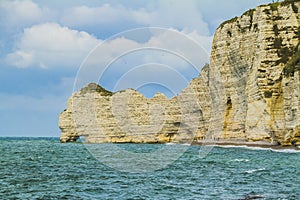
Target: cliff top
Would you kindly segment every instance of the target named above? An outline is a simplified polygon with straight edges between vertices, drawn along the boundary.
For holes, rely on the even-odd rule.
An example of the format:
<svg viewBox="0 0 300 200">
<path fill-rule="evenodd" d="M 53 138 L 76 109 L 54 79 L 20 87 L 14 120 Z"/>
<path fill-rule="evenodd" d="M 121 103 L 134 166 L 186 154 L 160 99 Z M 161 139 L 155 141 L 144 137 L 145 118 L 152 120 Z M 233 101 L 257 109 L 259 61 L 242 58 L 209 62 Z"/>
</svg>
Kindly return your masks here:
<svg viewBox="0 0 300 200">
<path fill-rule="evenodd" d="M 257 7 L 268 7 L 270 8 L 264 11 L 267 12 L 275 11 L 279 8 L 277 7 L 286 6 L 292 6 L 294 12 L 297 13 L 298 13 L 298 7 L 294 5 L 296 4 L 294 3 L 299 3 L 299 0 L 283 0 L 285 1 L 281 1 L 268 4 L 261 5 Z M 223 24 L 222 22 L 218 28 L 223 28 L 225 24 L 231 23 L 237 21 L 238 17 L 237 16 L 233 18 L 223 22 Z M 245 16 L 246 15 L 251 17 L 252 19 L 253 14 L 256 9 L 256 8 L 252 9 L 251 9 L 242 14 L 241 16 Z"/>
<path fill-rule="evenodd" d="M 113 92 L 107 90 L 95 83 L 89 83 L 88 85 L 84 87 L 80 90 L 80 94 L 93 93 L 95 92 L 100 93 L 104 96 L 112 96 Z"/>
</svg>

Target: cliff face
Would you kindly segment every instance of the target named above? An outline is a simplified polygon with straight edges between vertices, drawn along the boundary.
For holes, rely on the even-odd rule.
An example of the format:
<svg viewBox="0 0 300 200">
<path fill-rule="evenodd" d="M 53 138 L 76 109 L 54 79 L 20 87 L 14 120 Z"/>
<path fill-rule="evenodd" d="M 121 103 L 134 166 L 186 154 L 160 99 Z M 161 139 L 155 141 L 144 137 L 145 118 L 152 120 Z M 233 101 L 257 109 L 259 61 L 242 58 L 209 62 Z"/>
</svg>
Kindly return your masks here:
<svg viewBox="0 0 300 200">
<path fill-rule="evenodd" d="M 263 140 L 288 145 L 295 144 L 300 142 L 298 126 L 299 124 L 299 72 L 296 66 L 298 62 L 291 62 L 298 53 L 299 39 L 300 35 L 299 28 L 300 23 L 299 16 L 300 3 L 295 1 L 295 3 L 287 3 L 287 2 L 272 4 L 268 6 L 261 6 L 247 12 L 241 17 L 233 19 L 222 24 L 218 29 L 215 34 L 211 56 L 210 74 L 213 76 L 219 76 L 218 80 L 224 84 L 224 89 L 222 101 L 226 104 L 221 112 L 223 116 L 222 122 L 224 125 L 220 138 L 226 138 L 245 139 L 249 141 L 259 141 Z"/>
<path fill-rule="evenodd" d="M 299 89 L 300 51 L 299 43 L 300 35 L 300 2 L 286 1 L 284 2 L 261 6 L 247 12 L 243 15 L 223 23 L 216 31 L 213 43 L 210 65 L 203 68 L 198 78 L 192 80 L 189 85 L 181 94 L 169 100 L 161 94 L 157 94 L 153 99 L 147 99 L 136 91 L 132 90 L 121 91 L 113 94 L 93 83 L 72 95 L 68 102 L 68 108 L 60 114 L 59 125 L 62 132 L 61 142 L 75 141 L 80 136 L 85 136 L 87 142 L 186 142 L 194 139 L 201 140 L 205 138 L 236 141 L 264 141 L 270 143 L 278 143 L 284 145 L 300 145 L 300 102 Z M 126 106 L 124 110 L 124 102 L 126 102 Z"/>
<path fill-rule="evenodd" d="M 123 143 L 127 142 L 139 143 L 143 143 L 192 142 L 199 125 L 201 114 L 194 92 L 187 88 L 179 95 L 171 99 L 167 99 L 163 94 L 157 93 L 152 99 L 148 99 L 138 92 L 132 89 L 130 89 L 113 94 L 105 90 L 95 83 L 91 83 L 77 93 L 74 93 L 68 102 L 68 109 L 62 112 L 59 119 L 59 126 L 62 132 L 60 139 L 63 142 L 72 142 L 77 140 L 81 136 L 85 136 L 85 141 L 89 143 L 95 143 L 114 142 Z M 188 115 L 188 120 L 183 118 Z"/>
</svg>

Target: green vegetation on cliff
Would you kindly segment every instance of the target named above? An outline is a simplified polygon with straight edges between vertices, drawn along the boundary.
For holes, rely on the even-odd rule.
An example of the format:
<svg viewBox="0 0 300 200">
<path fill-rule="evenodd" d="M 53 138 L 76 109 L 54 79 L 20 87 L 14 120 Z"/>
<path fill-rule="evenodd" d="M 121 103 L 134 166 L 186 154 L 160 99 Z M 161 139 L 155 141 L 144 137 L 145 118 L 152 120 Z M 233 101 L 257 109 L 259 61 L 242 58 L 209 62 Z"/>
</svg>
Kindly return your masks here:
<svg viewBox="0 0 300 200">
<path fill-rule="evenodd" d="M 300 65 L 300 51 L 299 44 L 297 48 L 296 47 L 296 52 L 294 54 L 290 59 L 284 68 L 284 70 L 283 71 L 285 76 L 288 77 L 293 76 L 296 69 L 296 66 Z"/>
<path fill-rule="evenodd" d="M 100 93 L 104 96 L 112 96 L 113 93 L 112 92 L 107 90 L 95 83 L 91 83 L 89 84 L 85 87 L 80 90 L 80 93 L 83 94 L 96 92 Z"/>
<path fill-rule="evenodd" d="M 267 14 L 271 14 L 270 10 L 271 11 L 273 12 L 278 10 L 278 7 L 283 6 L 289 6 L 291 5 L 294 12 L 297 13 L 298 13 L 299 9 L 295 4 L 297 2 L 299 2 L 299 0 L 283 0 L 285 1 L 281 1 L 259 6 L 260 7 L 264 7 L 269 6 L 270 8 L 271 9 L 266 9 L 263 11 Z M 237 21 L 238 19 L 238 17 L 234 17 L 234 18 L 227 20 L 220 24 L 219 28 L 223 28 L 224 26 L 224 25 L 232 23 Z M 242 14 L 243 17 L 245 15 L 250 17 L 252 21 L 253 17 L 253 16 L 255 9 L 251 9 Z M 252 26 L 252 22 L 251 23 Z"/>
</svg>

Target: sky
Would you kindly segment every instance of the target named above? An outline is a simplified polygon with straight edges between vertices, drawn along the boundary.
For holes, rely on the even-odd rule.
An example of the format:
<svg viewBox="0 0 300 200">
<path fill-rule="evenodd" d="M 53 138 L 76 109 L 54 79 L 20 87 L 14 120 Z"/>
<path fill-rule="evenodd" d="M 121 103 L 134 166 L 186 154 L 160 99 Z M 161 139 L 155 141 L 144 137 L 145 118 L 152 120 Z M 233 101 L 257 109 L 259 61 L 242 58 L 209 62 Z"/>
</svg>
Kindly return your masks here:
<svg viewBox="0 0 300 200">
<path fill-rule="evenodd" d="M 192 78 L 197 77 L 201 68 L 205 63 L 209 63 L 209 55 L 214 32 L 221 22 L 240 15 L 249 9 L 262 4 L 270 3 L 272 0 L 188 0 L 184 1 L 166 0 L 141 0 L 129 1 L 107 0 L 0 0 L 0 136 L 38 136 L 57 137 L 61 134 L 58 125 L 58 116 L 66 107 L 68 97 L 72 95 L 73 91 L 79 89 L 89 82 L 96 82 L 108 90 L 116 91 L 128 88 L 135 88 L 141 92 L 147 97 L 151 97 L 157 92 L 161 92 L 170 97 L 176 95 L 185 87 Z"/>
</svg>

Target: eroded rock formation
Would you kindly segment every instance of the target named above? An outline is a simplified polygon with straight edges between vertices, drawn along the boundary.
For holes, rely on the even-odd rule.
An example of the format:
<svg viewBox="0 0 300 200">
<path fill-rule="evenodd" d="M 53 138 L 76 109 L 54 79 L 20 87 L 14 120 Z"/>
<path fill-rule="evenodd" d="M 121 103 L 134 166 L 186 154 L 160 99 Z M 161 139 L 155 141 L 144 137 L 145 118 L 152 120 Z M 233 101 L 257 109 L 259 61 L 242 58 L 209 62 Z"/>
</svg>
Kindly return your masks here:
<svg viewBox="0 0 300 200">
<path fill-rule="evenodd" d="M 76 141 L 79 136 L 85 136 L 87 142 L 145 142 L 150 143 L 185 142 L 192 139 L 201 140 L 205 138 L 235 141 L 262 141 L 270 143 L 285 145 L 300 145 L 300 52 L 299 42 L 300 38 L 300 2 L 291 0 L 272 4 L 260 6 L 226 22 L 222 23 L 215 33 L 212 48 L 210 65 L 203 68 L 199 77 L 192 80 L 187 88 L 175 98 L 168 99 L 162 94 L 157 94 L 153 99 L 148 99 L 136 91 L 130 89 L 114 93 L 107 91 L 95 84 L 90 84 L 78 92 L 73 94 L 68 103 L 68 108 L 60 114 L 59 125 L 62 132 L 61 142 L 69 142 Z M 127 108 L 121 108 L 125 101 Z"/>
</svg>

